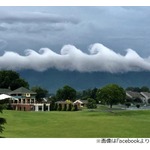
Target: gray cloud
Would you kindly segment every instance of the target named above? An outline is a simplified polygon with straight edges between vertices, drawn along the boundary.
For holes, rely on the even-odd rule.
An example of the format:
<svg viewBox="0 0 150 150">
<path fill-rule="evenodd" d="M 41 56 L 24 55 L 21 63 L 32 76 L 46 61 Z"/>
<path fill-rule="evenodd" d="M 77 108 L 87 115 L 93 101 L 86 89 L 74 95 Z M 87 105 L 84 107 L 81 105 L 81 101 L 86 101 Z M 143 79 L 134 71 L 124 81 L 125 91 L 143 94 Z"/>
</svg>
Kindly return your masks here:
<svg viewBox="0 0 150 150">
<path fill-rule="evenodd" d="M 19 22 L 24 23 L 68 23 L 77 24 L 79 23 L 79 19 L 78 19 L 73 16 L 68 16 L 70 17 L 59 15 L 46 13 L 40 12 L 14 12 L 12 15 L 12 13 L 1 11 L 3 12 L 0 12 L 1 13 L 0 20 L 1 23 L 5 22 L 6 23 L 10 24 Z"/>
<path fill-rule="evenodd" d="M 2 26 L 0 26 L 0 31 L 6 31 L 8 29 Z"/>
<path fill-rule="evenodd" d="M 0 39 L 0 49 L 2 49 L 7 46 L 8 43 L 4 40 Z"/>
<path fill-rule="evenodd" d="M 1 14 L 0 19 L 0 28 L 1 34 L 3 34 L 5 39 L 6 38 L 9 37 L 10 34 L 13 35 L 11 34 L 15 35 L 16 39 L 19 35 L 19 37 L 23 36 L 28 33 L 31 37 L 32 32 L 35 39 L 35 33 L 39 35 L 40 37 L 43 34 L 49 34 L 49 32 L 57 32 L 65 30 L 68 26 L 71 26 L 76 25 L 80 23 L 80 20 L 76 17 L 69 15 L 62 15 L 50 13 L 40 12 L 19 12 L 15 11 L 11 12 L 4 11 L 0 11 Z M 38 34 L 42 34 L 40 35 Z"/>
<path fill-rule="evenodd" d="M 50 68 L 55 68 L 59 70 L 66 70 L 84 72 L 94 72 L 98 71 L 103 72 L 107 72 L 116 73 L 121 72 L 136 71 L 140 71 L 145 70 L 150 71 L 150 56 L 146 58 L 143 58 L 136 53 L 137 52 L 131 49 L 127 49 L 127 53 L 124 55 L 122 55 L 106 47 L 99 43 L 95 43 L 89 47 L 89 53 L 85 53 L 79 49 L 72 45 L 67 45 L 63 46 L 59 54 L 47 48 L 44 48 L 40 49 L 39 53 L 33 50 L 29 49 L 25 51 L 25 55 L 20 55 L 17 53 L 10 51 L 5 52 L 4 55 L 0 56 L 0 69 L 12 69 L 16 70 L 21 69 L 31 69 L 39 71 L 44 71 Z"/>
<path fill-rule="evenodd" d="M 150 35 L 150 20 L 148 19 L 150 16 L 150 7 L 8 7 L 0 7 L 0 38 L 8 42 L 7 46 L 1 50 L 0 55 L 4 50 L 18 52 L 19 54 L 23 54 L 24 49 L 30 48 L 36 51 L 42 47 L 50 47 L 54 51 L 58 53 L 62 45 L 70 44 L 75 45 L 81 49 L 86 53 L 87 45 L 90 45 L 92 43 L 102 43 L 113 49 L 120 54 L 125 54 L 124 50 L 128 48 L 135 49 L 138 54 L 143 57 L 147 57 L 150 53 Z"/>
</svg>

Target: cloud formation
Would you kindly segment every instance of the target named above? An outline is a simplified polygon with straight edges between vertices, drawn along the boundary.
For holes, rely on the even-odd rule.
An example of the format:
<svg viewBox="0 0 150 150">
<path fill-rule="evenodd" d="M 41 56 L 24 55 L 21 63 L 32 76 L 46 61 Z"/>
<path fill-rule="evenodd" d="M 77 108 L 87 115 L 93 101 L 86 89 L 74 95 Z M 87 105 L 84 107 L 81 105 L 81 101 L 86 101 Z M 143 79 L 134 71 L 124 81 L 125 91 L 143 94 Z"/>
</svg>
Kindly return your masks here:
<svg viewBox="0 0 150 150">
<path fill-rule="evenodd" d="M 99 43 L 95 43 L 89 47 L 89 52 L 85 53 L 79 49 L 72 45 L 67 45 L 63 46 L 60 52 L 60 54 L 56 53 L 48 48 L 42 48 L 37 52 L 31 49 L 25 50 L 25 55 L 21 55 L 15 52 L 10 51 L 6 51 L 1 57 L 0 55 L 0 69 L 11 69 L 15 70 L 26 69 L 32 69 L 38 71 L 44 71 L 50 68 L 54 68 L 60 70 L 66 70 L 84 72 L 108 72 L 115 73 L 133 71 L 144 71 L 142 70 L 150 71 L 150 57 L 144 58 L 140 57 L 135 51 L 131 49 L 127 49 L 127 53 L 124 55 L 119 54 L 112 50 Z"/>
<path fill-rule="evenodd" d="M 0 52 L 0 56 L 5 50 L 11 51 L 12 50 L 23 54 L 24 50 L 29 48 L 36 50 L 36 51 L 42 47 L 50 47 L 54 51 L 58 53 L 62 45 L 70 43 L 70 44 L 75 45 L 81 49 L 86 53 L 87 45 L 91 45 L 89 44 L 100 41 L 117 52 L 122 53 L 122 50 L 126 49 L 126 46 L 136 50 L 136 52 L 142 56 L 147 57 L 149 54 L 150 44 L 149 40 L 150 30 L 150 20 L 148 19 L 150 15 L 150 7 L 110 7 L 90 7 L 50 7 L 52 6 L 44 7 L 15 7 L 0 7 L 0 38 L 8 43 Z"/>
<path fill-rule="evenodd" d="M 77 18 L 73 16 L 69 15 L 70 16 L 56 14 L 52 13 L 40 12 L 35 11 L 33 12 L 19 12 L 15 11 L 12 13 L 13 12 L 1 11 L 0 9 L 0 15 L 1 13 L 0 20 L 0 32 L 4 34 L 4 37 L 7 37 L 6 34 L 7 31 L 7 34 L 24 33 L 24 34 L 28 33 L 32 34 L 31 33 L 41 34 L 41 32 L 58 31 L 62 31 L 68 26 L 76 25 L 80 23 L 80 20 Z"/>
<path fill-rule="evenodd" d="M 12 14 L 9 12 L 4 11 L 0 11 L 1 14 L 0 19 L 0 23 L 6 23 L 11 24 L 19 22 L 22 23 L 70 23 L 75 24 L 79 23 L 79 19 L 76 18 L 72 16 L 68 17 L 63 16 L 54 14 L 47 13 L 41 12 L 16 12 Z"/>
<path fill-rule="evenodd" d="M 0 50 L 5 47 L 8 43 L 4 40 L 0 39 Z"/>
</svg>

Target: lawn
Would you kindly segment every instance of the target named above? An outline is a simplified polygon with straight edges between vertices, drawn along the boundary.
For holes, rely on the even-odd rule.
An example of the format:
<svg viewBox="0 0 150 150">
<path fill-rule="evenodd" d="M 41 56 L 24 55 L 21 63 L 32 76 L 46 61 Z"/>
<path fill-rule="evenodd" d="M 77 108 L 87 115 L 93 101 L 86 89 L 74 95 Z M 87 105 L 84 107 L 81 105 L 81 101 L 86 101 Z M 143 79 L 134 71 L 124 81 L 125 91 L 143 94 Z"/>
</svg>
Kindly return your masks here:
<svg viewBox="0 0 150 150">
<path fill-rule="evenodd" d="M 93 111 L 85 110 L 74 112 L 55 111 L 49 112 L 34 112 L 12 111 L 4 110 L 2 115 L 0 114 L 2 117 L 6 118 L 7 122 L 5 125 L 5 129 L 3 133 L 0 133 L 0 136 L 8 138 L 91 138 L 114 137 L 126 138 L 128 137 L 133 138 L 139 137 L 137 138 L 150 138 L 150 110 L 126 111 L 128 110 L 98 111 Z"/>
</svg>

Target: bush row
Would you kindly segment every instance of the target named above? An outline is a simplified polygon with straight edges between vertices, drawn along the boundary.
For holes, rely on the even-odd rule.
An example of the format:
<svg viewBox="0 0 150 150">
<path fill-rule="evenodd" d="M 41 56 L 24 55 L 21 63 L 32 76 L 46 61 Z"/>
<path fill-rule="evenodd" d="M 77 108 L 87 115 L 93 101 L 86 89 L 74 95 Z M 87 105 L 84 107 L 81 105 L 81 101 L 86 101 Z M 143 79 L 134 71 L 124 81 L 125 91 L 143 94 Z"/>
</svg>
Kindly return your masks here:
<svg viewBox="0 0 150 150">
<path fill-rule="evenodd" d="M 51 111 L 78 111 L 79 109 L 77 105 L 76 104 L 74 105 L 71 103 L 67 104 L 55 103 L 51 103 L 50 108 Z"/>
</svg>

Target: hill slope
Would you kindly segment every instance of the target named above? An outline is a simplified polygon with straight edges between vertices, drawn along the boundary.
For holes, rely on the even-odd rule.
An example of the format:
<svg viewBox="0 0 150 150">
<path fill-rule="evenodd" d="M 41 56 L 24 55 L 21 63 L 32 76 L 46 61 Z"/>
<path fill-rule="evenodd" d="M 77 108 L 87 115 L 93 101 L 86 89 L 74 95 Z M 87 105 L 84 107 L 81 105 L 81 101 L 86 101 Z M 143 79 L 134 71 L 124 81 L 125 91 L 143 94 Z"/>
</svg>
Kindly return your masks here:
<svg viewBox="0 0 150 150">
<path fill-rule="evenodd" d="M 37 85 L 47 89 L 48 91 L 53 93 L 54 92 L 59 88 L 63 87 L 64 85 L 68 85 L 76 89 L 76 90 L 80 90 L 97 87 L 98 88 L 110 83 L 115 83 L 123 87 L 136 86 L 140 87 L 142 86 L 146 86 L 150 87 L 150 72 L 133 72 L 113 74 L 104 72 L 83 73 L 82 73 L 74 71 L 60 71 L 53 69 L 51 69 L 43 72 L 39 72 L 31 70 L 29 70 L 19 71 L 20 75 L 26 80 L 28 81 L 31 87 Z"/>
</svg>

